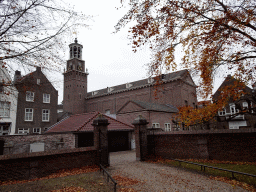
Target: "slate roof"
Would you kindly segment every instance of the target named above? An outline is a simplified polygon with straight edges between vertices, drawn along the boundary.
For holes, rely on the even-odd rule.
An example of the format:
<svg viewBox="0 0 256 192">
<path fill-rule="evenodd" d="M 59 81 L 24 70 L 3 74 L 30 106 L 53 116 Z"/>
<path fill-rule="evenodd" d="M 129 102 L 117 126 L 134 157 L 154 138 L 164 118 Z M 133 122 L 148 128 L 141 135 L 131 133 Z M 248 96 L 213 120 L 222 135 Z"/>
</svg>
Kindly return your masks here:
<svg viewBox="0 0 256 192">
<path fill-rule="evenodd" d="M 86 99 L 89 99 L 106 95 L 108 95 L 116 93 L 128 91 L 145 87 L 148 87 L 154 85 L 154 82 L 148 82 L 149 78 L 147 78 L 141 80 L 115 86 L 111 87 L 107 88 L 109 87 L 103 89 L 90 92 L 87 93 L 87 95 Z M 164 79 L 162 79 L 163 83 L 166 83 L 172 81 L 178 80 L 183 78 L 183 77 L 189 73 L 187 69 L 179 71 L 178 71 L 166 74 L 162 74 L 164 75 Z M 112 89 L 112 91 L 108 92 L 108 89 Z M 131 86 L 127 88 L 127 84 Z M 152 78 L 153 80 L 155 79 L 153 78 Z M 95 93 L 97 94 L 94 94 Z"/>
<path fill-rule="evenodd" d="M 154 111 L 165 112 L 176 113 L 180 111 L 174 106 L 169 104 L 163 104 L 151 103 L 142 101 L 138 101 L 132 100 L 130 101 L 129 101 L 116 113 L 118 113 L 130 102 L 131 102 L 139 106 L 145 110 Z"/>
<path fill-rule="evenodd" d="M 101 113 L 97 112 L 90 112 L 92 113 L 87 113 L 72 115 L 70 116 L 65 118 L 59 122 L 50 127 L 46 133 L 66 132 L 80 132 L 89 131 L 87 132 L 93 131 L 94 127 L 90 124 L 92 124 L 94 119 Z M 125 123 L 119 121 L 113 118 L 103 114 L 103 116 L 107 119 L 110 124 L 108 126 L 108 131 L 133 131 L 134 127 Z"/>
</svg>

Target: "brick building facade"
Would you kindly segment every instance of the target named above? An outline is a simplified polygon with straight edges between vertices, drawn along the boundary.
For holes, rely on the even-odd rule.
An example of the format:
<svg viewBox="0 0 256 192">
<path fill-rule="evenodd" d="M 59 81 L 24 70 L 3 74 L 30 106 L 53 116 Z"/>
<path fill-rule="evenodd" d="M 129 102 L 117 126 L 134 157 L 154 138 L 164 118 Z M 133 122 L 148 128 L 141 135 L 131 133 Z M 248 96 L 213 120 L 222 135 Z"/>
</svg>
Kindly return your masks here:
<svg viewBox="0 0 256 192">
<path fill-rule="evenodd" d="M 15 85 L 19 92 L 18 97 L 17 110 L 16 127 L 15 134 L 38 134 L 42 133 L 50 126 L 57 122 L 57 113 L 58 93 L 57 91 L 42 72 L 40 67 L 37 67 L 35 71 L 26 75 L 22 77 L 20 71 L 16 71 L 15 74 L 14 81 Z"/>
<path fill-rule="evenodd" d="M 86 112 L 98 111 L 109 115 L 130 124 L 138 113 L 146 112 L 147 120 L 151 123 L 159 123 L 161 128 L 163 128 L 165 123 L 171 123 L 171 114 L 177 112 L 177 108 L 186 105 L 197 106 L 196 86 L 187 69 L 162 75 L 160 80 L 160 84 L 156 90 L 155 85 L 156 81 L 155 78 L 150 78 L 128 83 L 90 92 L 87 92 L 87 71 L 85 71 L 85 63 L 82 59 L 82 45 L 78 44 L 76 39 L 74 43 L 70 44 L 70 58 L 67 62 L 66 71 L 64 74 L 64 98 L 63 106 L 64 112 L 69 112 L 74 114 Z M 141 109 L 127 112 L 124 111 L 124 106 L 130 101 L 143 101 L 147 106 L 154 105 L 158 105 L 156 110 L 148 108 L 144 108 L 137 103 L 136 105 Z M 162 118 L 155 120 L 154 115 L 158 117 L 161 116 Z M 163 109 L 163 104 L 165 108 L 169 108 L 167 111 Z M 157 115 L 153 113 L 157 111 Z"/>
</svg>

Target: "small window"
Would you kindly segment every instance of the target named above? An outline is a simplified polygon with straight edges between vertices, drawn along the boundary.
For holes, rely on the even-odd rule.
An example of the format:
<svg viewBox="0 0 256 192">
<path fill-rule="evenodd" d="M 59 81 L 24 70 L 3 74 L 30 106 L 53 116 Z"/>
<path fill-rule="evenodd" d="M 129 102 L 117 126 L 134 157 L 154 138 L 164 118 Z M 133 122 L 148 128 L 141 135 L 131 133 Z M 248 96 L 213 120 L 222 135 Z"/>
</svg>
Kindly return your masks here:
<svg viewBox="0 0 256 192">
<path fill-rule="evenodd" d="M 47 122 L 49 122 L 50 112 L 50 110 L 48 109 L 43 109 L 42 112 L 42 121 Z"/>
<path fill-rule="evenodd" d="M 18 128 L 18 134 L 28 134 L 29 133 L 29 129 L 27 128 Z"/>
<path fill-rule="evenodd" d="M 25 121 L 33 121 L 33 108 L 26 108 L 25 111 Z"/>
<path fill-rule="evenodd" d="M 10 117 L 10 104 L 11 103 L 7 102 L 0 101 L 0 117 Z"/>
<path fill-rule="evenodd" d="M 48 127 L 45 127 L 44 130 L 45 133 L 48 129 Z"/>
<path fill-rule="evenodd" d="M 43 96 L 43 103 L 50 103 L 50 94 L 48 94 L 44 93 Z"/>
<path fill-rule="evenodd" d="M 170 123 L 165 123 L 164 125 L 165 127 L 165 131 L 171 131 L 171 124 Z"/>
<path fill-rule="evenodd" d="M 9 131 L 10 125 L 11 124 L 5 123 L 4 125 L 0 125 L 0 135 L 8 135 L 10 130 Z"/>
<path fill-rule="evenodd" d="M 149 84 L 154 82 L 154 80 L 151 76 L 149 79 L 148 77 L 148 82 Z"/>
<path fill-rule="evenodd" d="M 33 128 L 33 133 L 40 134 L 41 134 L 41 128 Z"/>
<path fill-rule="evenodd" d="M 131 83 L 127 83 L 126 86 L 126 88 L 129 88 L 133 86 Z"/>
<path fill-rule="evenodd" d="M 243 108 L 245 109 L 248 109 L 248 103 L 246 102 L 241 103 L 243 104 Z"/>
<path fill-rule="evenodd" d="M 110 87 L 109 87 L 108 90 L 108 92 L 111 92 L 115 89 Z"/>
<path fill-rule="evenodd" d="M 80 101 L 82 98 L 82 94 L 80 92 L 79 95 Z"/>
<path fill-rule="evenodd" d="M 160 124 L 158 123 L 153 123 L 152 126 L 152 128 L 160 128 Z"/>
<path fill-rule="evenodd" d="M 97 92 L 99 91 L 94 91 L 93 93 L 92 91 L 92 96 L 93 96 L 99 93 Z"/>
<path fill-rule="evenodd" d="M 110 114 L 110 109 L 106 109 L 108 110 L 105 110 L 105 114 L 108 115 Z"/>
<path fill-rule="evenodd" d="M 37 79 L 37 84 L 40 85 L 40 79 Z"/>
<path fill-rule="evenodd" d="M 220 111 L 218 111 L 219 116 L 225 116 L 226 114 L 226 109 L 224 108 Z"/>
<path fill-rule="evenodd" d="M 63 112 L 63 109 L 57 109 L 57 113 L 59 113 Z"/>
<path fill-rule="evenodd" d="M 234 114 L 239 112 L 239 110 L 235 108 L 235 104 L 233 103 L 228 104 L 230 105 L 230 110 L 231 114 Z"/>
<path fill-rule="evenodd" d="M 34 102 L 34 92 L 28 91 L 26 93 L 26 101 L 33 102 Z"/>
</svg>

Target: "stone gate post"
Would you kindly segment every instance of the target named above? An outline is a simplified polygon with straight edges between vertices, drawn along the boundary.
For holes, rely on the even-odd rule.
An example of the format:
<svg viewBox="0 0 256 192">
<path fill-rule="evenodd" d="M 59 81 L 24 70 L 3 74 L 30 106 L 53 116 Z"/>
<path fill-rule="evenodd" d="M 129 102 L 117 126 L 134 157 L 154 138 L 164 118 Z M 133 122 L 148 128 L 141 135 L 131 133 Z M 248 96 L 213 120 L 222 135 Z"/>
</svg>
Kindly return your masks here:
<svg viewBox="0 0 256 192">
<path fill-rule="evenodd" d="M 147 150 L 147 124 L 148 124 L 147 120 L 140 115 L 131 123 L 135 126 L 135 135 L 136 153 L 136 160 L 144 161 L 146 160 Z"/>
<path fill-rule="evenodd" d="M 99 114 L 99 116 L 95 119 L 94 120 L 92 125 L 94 126 L 94 146 L 96 147 L 97 151 L 97 158 L 98 162 L 96 163 L 100 164 L 105 167 L 109 166 L 109 160 L 108 141 L 108 131 L 107 127 L 109 124 L 107 119 L 101 114 Z"/>
</svg>

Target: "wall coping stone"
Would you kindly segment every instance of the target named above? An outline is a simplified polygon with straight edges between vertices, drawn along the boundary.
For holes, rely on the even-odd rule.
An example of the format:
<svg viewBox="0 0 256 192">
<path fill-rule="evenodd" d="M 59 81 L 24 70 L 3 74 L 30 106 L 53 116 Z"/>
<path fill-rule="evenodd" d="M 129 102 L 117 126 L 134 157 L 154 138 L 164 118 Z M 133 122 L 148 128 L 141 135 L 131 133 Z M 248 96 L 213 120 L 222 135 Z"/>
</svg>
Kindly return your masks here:
<svg viewBox="0 0 256 192">
<path fill-rule="evenodd" d="M 184 134 L 193 135 L 199 134 L 197 135 L 206 134 L 219 134 L 228 133 L 226 134 L 235 133 L 256 133 L 256 129 L 254 128 L 247 128 L 245 129 L 236 129 L 238 130 L 232 129 L 226 129 L 210 130 L 201 130 L 185 131 L 176 131 L 160 132 L 155 132 L 154 135 L 180 135 Z"/>
<path fill-rule="evenodd" d="M 63 149 L 48 151 L 39 152 L 25 153 L 13 154 L 5 155 L 1 155 L 0 157 L 0 161 L 3 160 L 15 159 L 22 158 L 36 157 L 45 156 L 56 155 L 61 154 L 74 153 L 79 152 L 92 151 L 96 151 L 96 149 L 93 145 L 92 147 L 86 147 L 70 149 Z"/>
</svg>

